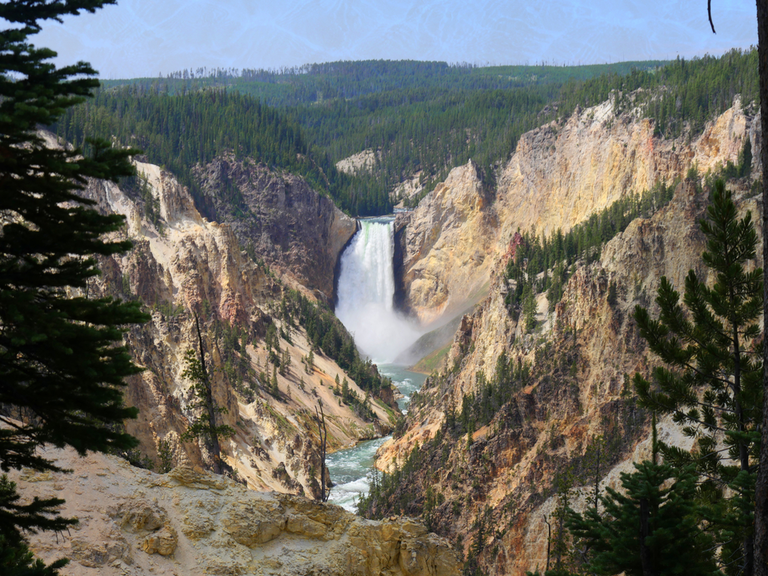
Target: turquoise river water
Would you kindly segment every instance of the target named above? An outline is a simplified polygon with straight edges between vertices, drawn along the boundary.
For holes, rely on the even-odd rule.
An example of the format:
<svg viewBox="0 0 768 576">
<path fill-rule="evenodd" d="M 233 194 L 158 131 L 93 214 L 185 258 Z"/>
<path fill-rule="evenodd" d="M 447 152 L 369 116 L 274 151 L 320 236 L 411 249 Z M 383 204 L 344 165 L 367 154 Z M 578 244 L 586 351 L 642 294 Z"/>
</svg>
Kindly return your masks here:
<svg viewBox="0 0 768 576">
<path fill-rule="evenodd" d="M 329 501 L 339 505 L 352 512 L 356 511 L 356 501 L 361 495 L 366 494 L 369 489 L 376 451 L 389 437 L 363 442 L 352 448 L 335 452 L 327 457 L 326 462 L 331 478 L 334 484 L 330 494 Z M 379 364 L 379 371 L 392 379 L 395 386 L 399 389 L 403 396 L 398 402 L 402 411 L 406 411 L 410 398 L 423 384 L 426 376 L 422 374 L 411 372 L 400 366 L 385 364 Z"/>
</svg>

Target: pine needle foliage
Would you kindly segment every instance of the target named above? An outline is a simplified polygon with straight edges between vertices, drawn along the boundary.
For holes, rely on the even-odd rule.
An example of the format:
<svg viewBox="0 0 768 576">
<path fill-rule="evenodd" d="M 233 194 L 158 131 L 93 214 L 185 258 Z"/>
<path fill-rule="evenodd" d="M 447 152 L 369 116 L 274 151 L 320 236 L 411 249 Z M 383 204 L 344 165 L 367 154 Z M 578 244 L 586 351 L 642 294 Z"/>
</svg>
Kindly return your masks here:
<svg viewBox="0 0 768 576">
<path fill-rule="evenodd" d="M 194 350 L 188 349 L 184 355 L 185 367 L 181 377 L 190 381 L 193 399 L 188 405 L 189 410 L 202 411 L 202 416 L 194 419 L 186 431 L 180 436 L 184 442 L 200 438 L 218 442 L 218 438 L 229 438 L 235 434 L 234 429 L 227 425 L 217 425 L 215 415 L 229 412 L 225 407 L 219 407 L 212 404 L 210 383 L 207 374 L 204 369 Z"/>
<path fill-rule="evenodd" d="M 122 431 L 122 421 L 136 416 L 136 409 L 123 405 L 124 378 L 140 371 L 121 342 L 127 325 L 147 320 L 138 303 L 88 297 L 89 284 L 99 273 L 96 257 L 117 255 L 130 248 L 130 242 L 111 239 L 124 225 L 123 216 L 102 214 L 94 208 L 95 202 L 81 195 L 89 177 L 114 181 L 135 173 L 128 159 L 134 149 L 117 150 L 104 141 L 88 141 L 86 149 L 50 146 L 37 127 L 53 124 L 69 107 L 81 103 L 97 85 L 94 71 L 86 62 L 59 68 L 49 62 L 56 54 L 49 49 L 34 47 L 28 39 L 41 30 L 41 22 L 93 11 L 114 0 L 11 0 L 0 4 L 0 19 L 4 24 L 0 37 L 0 301 L 0 469 L 60 470 L 55 463 L 35 450 L 43 444 L 74 447 L 81 455 L 89 451 L 118 451 L 133 448 L 138 441 Z M 73 522 L 57 518 L 58 499 L 38 501 L 26 506 L 19 505 L 15 485 L 4 479 L 0 484 L 0 573 L 54 574 L 59 562 L 47 567 L 30 559 L 21 533 L 62 529 Z"/>
<path fill-rule="evenodd" d="M 707 241 L 707 249 L 702 256 L 704 264 L 715 275 L 711 288 L 692 271 L 686 277 L 683 299 L 666 278 L 662 278 L 656 301 L 660 310 L 659 319 L 653 319 L 647 310 L 638 306 L 634 313 L 640 332 L 652 352 L 664 363 L 653 370 L 651 382 L 636 373 L 634 381 L 641 405 L 658 413 L 670 414 L 686 435 L 696 440 L 692 452 L 661 443 L 661 451 L 667 460 L 679 469 L 693 465 L 703 481 L 701 489 L 713 505 L 709 515 L 719 527 L 722 562 L 729 567 L 727 572 L 752 574 L 753 491 L 758 454 L 759 426 L 761 421 L 763 364 L 757 340 L 760 335 L 759 318 L 762 312 L 762 269 L 754 267 L 757 239 L 750 213 L 739 219 L 737 209 L 722 181 L 716 181 L 706 219 L 700 224 Z"/>
<path fill-rule="evenodd" d="M 635 465 L 635 473 L 621 473 L 622 493 L 607 487 L 607 494 L 600 497 L 601 513 L 591 506 L 582 514 L 570 510 L 566 522 L 569 532 L 588 548 L 589 562 L 583 567 L 585 573 L 609 576 L 623 572 L 629 576 L 713 575 L 718 574 L 711 550 L 712 540 L 701 527 L 700 520 L 702 512 L 697 501 L 697 476 L 691 467 L 677 473 L 671 465 L 647 460 Z"/>
</svg>

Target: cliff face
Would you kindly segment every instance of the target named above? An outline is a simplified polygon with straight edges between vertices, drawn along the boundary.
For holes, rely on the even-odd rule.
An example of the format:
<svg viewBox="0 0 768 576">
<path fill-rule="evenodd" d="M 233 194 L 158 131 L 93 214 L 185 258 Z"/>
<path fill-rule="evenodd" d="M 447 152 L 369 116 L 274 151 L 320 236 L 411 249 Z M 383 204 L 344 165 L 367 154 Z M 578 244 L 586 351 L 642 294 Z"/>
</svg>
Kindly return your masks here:
<svg viewBox="0 0 768 576">
<path fill-rule="evenodd" d="M 74 473 L 21 474 L 14 476 L 24 495 L 48 498 L 67 495 L 62 515 L 79 517 L 79 524 L 67 534 L 52 538 L 50 534 L 33 535 L 30 540 L 37 555 L 48 562 L 66 556 L 71 562 L 61 573 L 73 576 L 173 575 L 212 574 L 237 576 L 243 574 L 277 575 L 324 574 L 331 576 L 377 576 L 384 573 L 394 576 L 450 576 L 459 574 L 457 555 L 442 538 L 427 533 L 422 525 L 405 518 L 377 523 L 363 520 L 334 505 L 324 505 L 296 496 L 250 491 L 228 479 L 179 467 L 164 475 L 138 469 L 115 457 L 94 454 L 82 459 L 71 450 L 61 451 L 50 450 L 46 455 Z"/>
<path fill-rule="evenodd" d="M 637 407 L 627 375 L 646 373 L 653 363 L 630 315 L 638 303 L 657 313 L 654 298 L 662 275 L 681 288 L 689 268 L 703 274 L 700 256 L 705 244 L 697 222 L 706 215 L 707 195 L 688 180 L 680 184 L 671 203 L 649 219 L 638 219 L 605 246 L 600 260 L 589 265 L 581 262 L 567 283 L 563 297 L 552 314 L 546 313 L 546 300 L 539 301 L 538 326 L 532 334 L 526 334 L 504 304 L 504 259 L 493 272 L 489 295 L 473 313 L 464 317 L 442 370 L 430 376 L 408 414 L 404 434 L 380 448 L 376 465 L 387 471 L 396 459 L 402 467 L 417 442 L 420 447 L 414 473 L 402 482 L 388 504 L 380 504 L 379 513 L 390 513 L 394 502 L 410 502 L 403 511 L 414 516 L 426 511 L 431 526 L 469 552 L 471 547 L 482 550 L 476 559 L 487 573 L 520 575 L 547 565 L 547 524 L 557 503 L 556 484 L 569 469 L 574 474 L 576 487 L 588 484 L 596 473 L 604 486 L 619 486 L 619 472 L 631 470 L 631 461 L 648 456 L 649 415 Z M 465 394 L 472 404 L 498 406 L 490 419 L 467 436 L 460 427 Z M 486 396 L 486 384 L 497 377 L 497 362 L 503 351 L 512 367 L 503 383 Z M 661 438 L 686 448 L 691 444 L 668 419 L 660 427 Z M 762 207 L 743 190 L 736 190 L 742 209 L 757 214 Z M 604 438 L 601 460 L 597 465 L 586 456 L 599 436 Z M 573 492 L 568 503 L 578 507 L 585 497 Z M 609 297 L 611 284 L 615 289 L 615 298 Z"/>
<path fill-rule="evenodd" d="M 268 268 L 256 264 L 251 256 L 240 249 L 237 235 L 229 225 L 209 222 L 199 215 L 187 191 L 171 175 L 152 164 L 137 163 L 138 172 L 146 182 L 143 197 L 107 182 L 91 181 L 85 193 L 105 211 L 127 216 L 126 235 L 134 240 L 134 250 L 121 257 L 102 260 L 103 277 L 93 286 L 94 292 L 141 300 L 153 314 L 150 323 L 131 329 L 125 339 L 137 363 L 147 370 L 129 380 L 127 402 L 139 408 L 139 419 L 125 423 L 129 432 L 141 440 L 135 459 L 148 458 L 159 467 L 161 450 L 174 465 L 202 466 L 210 458 L 196 441 L 183 443 L 178 439 L 197 415 L 188 407 L 192 401 L 191 383 L 182 377 L 185 351 L 198 348 L 194 316 L 198 316 L 211 372 L 214 401 L 228 411 L 219 418 L 237 432 L 233 438 L 222 443 L 223 458 L 250 488 L 314 495 L 319 494 L 320 459 L 315 411 L 322 401 L 327 415 L 330 450 L 353 445 L 359 438 L 371 438 L 388 430 L 393 422 L 384 405 L 371 401 L 372 417 L 341 402 L 334 393 L 336 376 L 348 378 L 350 388 L 362 399 L 367 394 L 334 362 L 317 351 L 311 371 L 301 361 L 311 353 L 305 329 L 292 324 L 281 309 L 281 298 L 287 294 L 284 286 Z M 279 374 L 273 367 L 265 337 L 272 324 L 285 366 Z M 307 203 L 320 210 L 325 202 L 317 196 L 299 205 L 293 219 L 303 220 Z M 329 234 L 344 217 L 331 215 Z M 312 250 L 325 250 L 329 244 L 317 243 Z M 146 216 L 154 205 L 154 223 Z M 285 204 L 283 214 L 298 204 Z"/>
<path fill-rule="evenodd" d="M 356 231 L 356 222 L 338 209 L 329 198 L 321 196 L 311 189 L 303 179 L 290 174 L 279 174 L 250 159 L 237 159 L 230 155 L 216 159 L 207 165 L 198 167 L 195 174 L 211 206 L 214 219 L 218 222 L 228 224 L 243 247 L 257 255 L 273 268 L 295 288 L 308 289 L 325 302 L 333 302 L 334 269 L 341 251 Z"/>
<path fill-rule="evenodd" d="M 668 182 L 683 176 L 694 163 L 702 174 L 730 160 L 736 163 L 746 135 L 756 143 L 758 122 L 746 117 L 738 101 L 695 139 L 666 140 L 654 136 L 653 122 L 626 113 L 616 117 L 611 102 L 576 112 L 562 124 L 553 123 L 522 135 L 512 159 L 499 171 L 495 193 L 484 192 L 475 167 L 471 164 L 455 169 L 407 218 L 403 231 L 403 286 L 402 305 L 426 323 L 447 312 L 462 310 L 487 288 L 488 272 L 507 249 L 515 231 L 537 231 L 548 235 L 559 229 L 566 231 L 623 196 L 649 190 L 657 182 Z"/>
<path fill-rule="evenodd" d="M 428 324 L 441 316 L 459 312 L 473 299 L 478 300 L 487 289 L 487 280 L 495 249 L 496 234 L 488 232 L 499 228 L 494 211 L 489 208 L 492 198 L 484 191 L 475 166 L 471 162 L 466 166 L 452 170 L 446 181 L 437 185 L 434 191 L 425 197 L 413 213 L 399 215 L 396 227 L 402 262 L 402 271 L 399 279 L 404 286 L 400 304 L 408 311 L 416 315 L 423 323 Z"/>
<path fill-rule="evenodd" d="M 755 123 L 736 108 L 728 111 L 691 144 L 655 140 L 649 122 L 600 115 L 605 106 L 578 113 L 562 126 L 547 126 L 524 136 L 516 153 L 501 175 L 494 203 L 487 203 L 472 165 L 455 170 L 447 183 L 412 214 L 400 232 L 405 272 L 404 301 L 425 320 L 469 297 L 468 287 L 488 284 L 488 295 L 473 312 L 463 318 L 444 363 L 428 380 L 409 410 L 403 433 L 380 448 L 376 465 L 385 471 L 411 457 L 410 475 L 371 512 L 387 514 L 403 505 L 405 514 L 423 514 L 431 526 L 463 548 L 486 573 L 520 575 L 547 565 L 547 525 L 557 504 L 557 484 L 570 470 L 578 487 L 599 476 L 603 485 L 618 486 L 618 472 L 630 470 L 632 460 L 647 456 L 648 415 L 637 407 L 628 374 L 646 373 L 653 363 L 631 317 L 637 303 L 656 313 L 654 297 L 662 275 L 680 288 L 689 269 L 702 273 L 701 255 L 705 244 L 697 222 L 704 216 L 708 198 L 691 179 L 677 186 L 672 202 L 649 219 L 638 219 L 605 245 L 597 262 L 576 264 L 553 313 L 549 313 L 545 295 L 538 295 L 535 331 L 528 333 L 506 306 L 508 243 L 516 229 L 549 231 L 567 229 L 622 195 L 649 188 L 656 179 L 667 181 L 684 172 L 694 160 L 702 171 L 737 158 L 745 134 L 756 142 Z M 750 195 L 748 181 L 732 184 L 741 210 L 759 214 L 762 207 Z M 487 416 L 467 432 L 464 399 Z M 687 447 L 673 422 L 663 421 L 661 435 Z M 598 437 L 604 438 L 600 462 L 591 460 Z M 456 267 L 446 266 L 443 260 L 449 240 Z M 578 507 L 583 498 L 576 490 L 569 503 Z"/>
</svg>

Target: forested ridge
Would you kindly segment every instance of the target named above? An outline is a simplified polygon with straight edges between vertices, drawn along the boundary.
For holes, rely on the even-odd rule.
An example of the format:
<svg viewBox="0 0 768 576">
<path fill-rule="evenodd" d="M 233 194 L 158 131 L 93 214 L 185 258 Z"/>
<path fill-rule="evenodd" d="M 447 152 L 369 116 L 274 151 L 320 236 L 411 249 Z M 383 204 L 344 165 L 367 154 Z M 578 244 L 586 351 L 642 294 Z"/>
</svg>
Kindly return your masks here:
<svg viewBox="0 0 768 576">
<path fill-rule="evenodd" d="M 117 89 L 97 91 L 92 99 L 77 107 L 69 109 L 58 123 L 52 127 L 60 137 L 79 145 L 85 145 L 85 135 L 116 139 L 118 143 L 142 148 L 149 161 L 166 167 L 189 187 L 199 207 L 206 212 L 201 192 L 191 172 L 195 165 L 210 162 L 215 157 L 230 151 L 241 157 L 252 157 L 274 169 L 298 174 L 317 190 L 331 196 L 342 209 L 357 215 L 377 214 L 390 211 L 391 205 L 384 190 L 362 182 L 360 178 L 339 172 L 327 154 L 313 149 L 307 142 L 302 129 L 282 113 L 249 96 L 217 89 L 208 89 L 174 95 L 131 86 Z M 237 207 L 240 200 L 236 192 L 227 199 Z"/>
<path fill-rule="evenodd" d="M 495 170 L 512 155 L 521 134 L 553 120 L 564 121 L 579 107 L 587 107 L 612 99 L 616 113 L 629 111 L 654 120 L 658 136 L 697 135 L 707 122 L 731 106 L 737 93 L 745 106 L 757 101 L 757 52 L 734 50 L 722 56 L 660 62 L 631 62 L 612 65 L 571 67 L 537 66 L 474 67 L 432 62 L 340 62 L 275 71 L 204 69 L 179 71 L 166 78 L 106 82 L 91 101 L 69 111 L 54 128 L 63 137 L 80 144 L 86 132 L 144 148 L 149 160 L 171 169 L 190 188 L 200 204 L 201 198 L 191 174 L 192 167 L 227 151 L 251 157 L 276 169 L 299 174 L 318 190 L 332 197 L 341 208 L 353 215 L 375 215 L 392 211 L 391 193 L 401 182 L 418 175 L 422 193 L 405 203 L 412 206 L 456 167 L 474 159 L 488 188 L 495 186 Z M 373 169 L 352 175 L 339 172 L 334 163 L 366 149 L 375 153 Z M 229 201 L 239 202 L 235 193 Z"/>
<path fill-rule="evenodd" d="M 341 61 L 275 69 L 198 68 L 176 71 L 163 77 L 103 81 L 106 88 L 129 85 L 173 93 L 211 87 L 224 87 L 252 95 L 271 106 L 284 108 L 336 99 L 352 99 L 376 93 L 425 88 L 436 94 L 451 91 L 512 89 L 535 85 L 552 84 L 559 85 L 570 79 L 583 80 L 609 73 L 624 75 L 635 69 L 649 69 L 664 65 L 665 61 L 636 61 L 578 66 L 532 65 L 498 66 L 482 66 L 431 61 L 411 61 L 366 60 L 362 61 Z"/>
</svg>

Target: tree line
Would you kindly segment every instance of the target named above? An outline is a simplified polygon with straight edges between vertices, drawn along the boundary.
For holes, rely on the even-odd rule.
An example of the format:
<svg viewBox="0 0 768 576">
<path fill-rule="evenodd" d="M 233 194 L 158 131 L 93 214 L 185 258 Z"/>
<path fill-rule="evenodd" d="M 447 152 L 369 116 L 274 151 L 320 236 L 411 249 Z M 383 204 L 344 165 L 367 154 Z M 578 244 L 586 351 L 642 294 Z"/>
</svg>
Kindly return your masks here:
<svg viewBox="0 0 768 576">
<path fill-rule="evenodd" d="M 86 134 L 113 140 L 122 146 L 140 146 L 149 161 L 165 167 L 187 185 L 201 210 L 209 216 L 204 197 L 192 173 L 193 167 L 209 162 L 218 156 L 230 151 L 239 157 L 251 157 L 275 170 L 284 170 L 300 175 L 315 189 L 330 196 L 341 208 L 354 215 L 377 214 L 390 211 L 391 207 L 387 193 L 381 187 L 338 171 L 328 155 L 308 143 L 301 127 L 278 111 L 249 96 L 220 89 L 210 89 L 171 94 L 130 86 L 118 89 L 96 91 L 91 99 L 81 105 L 69 108 L 51 127 L 59 136 L 76 145 L 87 147 Z M 236 191 L 230 191 L 226 199 L 237 207 L 240 200 Z"/>
</svg>

